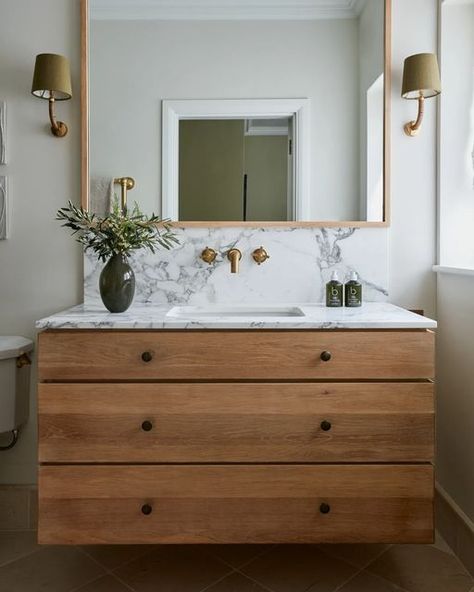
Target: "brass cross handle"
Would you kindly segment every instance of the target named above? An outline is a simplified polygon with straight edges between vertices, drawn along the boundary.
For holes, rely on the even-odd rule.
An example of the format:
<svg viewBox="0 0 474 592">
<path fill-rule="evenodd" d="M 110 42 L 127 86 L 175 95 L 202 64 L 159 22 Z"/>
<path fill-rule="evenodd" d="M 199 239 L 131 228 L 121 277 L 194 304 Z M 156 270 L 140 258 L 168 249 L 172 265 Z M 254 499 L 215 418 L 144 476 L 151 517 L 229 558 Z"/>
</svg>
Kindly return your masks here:
<svg viewBox="0 0 474 592">
<path fill-rule="evenodd" d="M 205 262 L 209 264 L 213 263 L 217 256 L 217 252 L 213 249 L 208 247 L 206 247 L 202 252 L 200 256 L 201 259 Z"/>
<path fill-rule="evenodd" d="M 252 256 L 255 262 L 259 265 L 263 263 L 270 257 L 266 251 L 261 245 L 260 247 L 254 250 L 252 254 Z"/>
</svg>

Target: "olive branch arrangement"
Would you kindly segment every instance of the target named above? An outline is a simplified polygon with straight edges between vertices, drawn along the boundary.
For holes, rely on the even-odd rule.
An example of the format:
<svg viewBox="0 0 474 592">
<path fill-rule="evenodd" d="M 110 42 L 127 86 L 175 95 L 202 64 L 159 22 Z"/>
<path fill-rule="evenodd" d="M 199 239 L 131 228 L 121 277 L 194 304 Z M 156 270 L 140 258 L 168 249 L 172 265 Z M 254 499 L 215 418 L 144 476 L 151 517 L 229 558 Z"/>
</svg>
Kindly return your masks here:
<svg viewBox="0 0 474 592">
<path fill-rule="evenodd" d="M 119 254 L 129 256 L 132 251 L 144 248 L 155 254 L 158 246 L 168 250 L 179 242 L 168 219 L 163 220 L 153 213 L 148 217 L 141 212 L 136 201 L 130 213 L 125 208 L 124 212 L 116 199 L 112 211 L 107 216 L 99 216 L 75 205 L 70 200 L 67 207 L 61 208 L 57 211 L 56 220 L 64 222 L 61 226 L 72 229 L 72 234 L 83 247 L 85 251 L 93 250 L 101 261 L 106 262 L 111 256 Z"/>
</svg>

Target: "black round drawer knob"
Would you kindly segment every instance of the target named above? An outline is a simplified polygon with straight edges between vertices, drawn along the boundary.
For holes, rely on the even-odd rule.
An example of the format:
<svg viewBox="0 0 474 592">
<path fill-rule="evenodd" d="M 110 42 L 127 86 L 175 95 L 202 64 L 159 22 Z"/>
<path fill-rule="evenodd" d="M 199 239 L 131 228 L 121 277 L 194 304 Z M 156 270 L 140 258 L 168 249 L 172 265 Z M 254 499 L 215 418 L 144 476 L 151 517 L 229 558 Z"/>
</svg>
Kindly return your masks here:
<svg viewBox="0 0 474 592">
<path fill-rule="evenodd" d="M 325 362 L 331 360 L 331 353 L 328 351 L 323 351 L 320 356 L 321 360 Z"/>
<path fill-rule="evenodd" d="M 330 505 L 326 503 L 321 503 L 320 508 L 319 508 L 321 513 L 324 514 L 328 514 L 330 511 Z"/>
<path fill-rule="evenodd" d="M 321 429 L 324 431 L 328 431 L 330 430 L 332 426 L 330 422 L 326 420 L 323 420 L 320 425 Z"/>
<path fill-rule="evenodd" d="M 143 361 L 147 363 L 151 361 L 153 357 L 152 353 L 148 351 L 146 351 L 142 353 L 141 358 Z"/>
<path fill-rule="evenodd" d="M 141 425 L 142 430 L 147 432 L 152 430 L 153 426 L 152 422 L 148 420 L 145 420 Z"/>
<path fill-rule="evenodd" d="M 141 509 L 142 513 L 145 515 L 150 515 L 152 512 L 153 507 L 149 504 L 144 504 Z"/>
</svg>

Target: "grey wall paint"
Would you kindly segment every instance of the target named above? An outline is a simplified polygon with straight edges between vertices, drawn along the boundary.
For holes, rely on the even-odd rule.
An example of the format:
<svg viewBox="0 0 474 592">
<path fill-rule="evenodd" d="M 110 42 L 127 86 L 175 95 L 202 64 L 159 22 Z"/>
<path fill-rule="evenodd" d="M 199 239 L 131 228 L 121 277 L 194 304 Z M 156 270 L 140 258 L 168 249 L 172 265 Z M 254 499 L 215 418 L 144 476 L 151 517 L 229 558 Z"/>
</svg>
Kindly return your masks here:
<svg viewBox="0 0 474 592">
<path fill-rule="evenodd" d="M 82 283 L 82 260 L 80 250 L 54 219 L 56 210 L 70 199 L 79 201 L 80 190 L 79 51 L 79 2 L 75 0 L 2 0 L 0 12 L 0 95 L 7 102 L 8 124 L 8 165 L 0 167 L 3 174 L 8 174 L 11 217 L 11 239 L 0 242 L 0 334 L 21 335 L 35 339 L 34 323 L 37 318 L 74 304 L 80 300 Z M 30 95 L 35 55 L 47 51 L 60 53 L 71 57 L 75 98 L 71 101 L 58 103 L 58 115 L 71 126 L 69 135 L 62 139 L 54 138 L 49 131 L 48 103 Z M 30 420 L 16 448 L 0 454 L 0 482 L 33 482 L 36 478 L 36 420 L 35 411 L 36 389 L 33 385 L 31 396 L 32 406 Z"/>
<path fill-rule="evenodd" d="M 359 186 L 358 32 L 357 19 L 328 21 L 257 21 L 209 22 L 135 21 L 130 24 L 122 21 L 93 21 L 91 25 L 91 96 L 93 100 L 91 111 L 91 173 L 100 177 L 130 174 L 139 181 L 133 195 L 148 211 L 155 210 L 160 202 L 161 186 L 161 99 L 311 98 L 311 186 L 312 220 L 359 220 L 358 190 Z"/>
<path fill-rule="evenodd" d="M 12 239 L 0 243 L 0 323 L 1 333 L 34 336 L 34 319 L 81 301 L 82 259 L 74 243 L 53 219 L 56 210 L 69 198 L 78 201 L 80 188 L 80 148 L 78 83 L 79 43 L 79 0 L 2 0 L 2 17 L 0 21 L 0 76 L 3 98 L 7 99 L 9 110 L 9 164 L 6 170 L 11 177 L 10 194 L 13 211 Z M 436 161 L 435 156 L 435 102 L 428 103 L 423 133 L 414 141 L 403 134 L 402 123 L 413 117 L 413 103 L 399 99 L 403 58 L 418 51 L 433 51 L 436 46 L 436 1 L 427 0 L 398 0 L 393 2 L 392 151 L 392 224 L 389 230 L 391 299 L 394 303 L 409 307 L 424 308 L 429 315 L 435 312 L 435 282 L 431 267 L 435 258 Z M 61 140 L 48 135 L 46 104 L 29 95 L 35 54 L 44 51 L 56 51 L 68 55 L 72 61 L 75 98 L 58 106 L 60 114 L 70 125 L 70 134 Z M 36 478 L 36 419 L 33 411 L 30 422 L 16 449 L 1 454 L 0 482 L 34 482 Z M 37 398 L 33 386 L 32 401 Z"/>
</svg>

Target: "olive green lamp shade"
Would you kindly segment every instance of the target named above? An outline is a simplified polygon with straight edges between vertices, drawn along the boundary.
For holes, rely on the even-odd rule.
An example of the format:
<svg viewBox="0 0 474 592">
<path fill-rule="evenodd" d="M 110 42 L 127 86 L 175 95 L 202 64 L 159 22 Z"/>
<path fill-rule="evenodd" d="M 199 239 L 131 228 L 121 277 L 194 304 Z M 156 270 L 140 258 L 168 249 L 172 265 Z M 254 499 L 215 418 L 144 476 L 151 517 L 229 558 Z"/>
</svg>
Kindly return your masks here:
<svg viewBox="0 0 474 592">
<path fill-rule="evenodd" d="M 55 54 L 44 53 L 37 55 L 35 65 L 32 88 L 32 94 L 40 98 L 47 99 L 53 98 L 56 100 L 66 100 L 72 98 L 72 92 L 69 61 L 66 57 Z"/>
<path fill-rule="evenodd" d="M 436 55 L 431 53 L 421 53 L 409 56 L 405 60 L 404 65 L 402 89 L 402 97 L 406 99 L 418 99 L 421 95 L 425 98 L 433 97 L 441 93 L 441 84 L 438 63 Z"/>
</svg>

